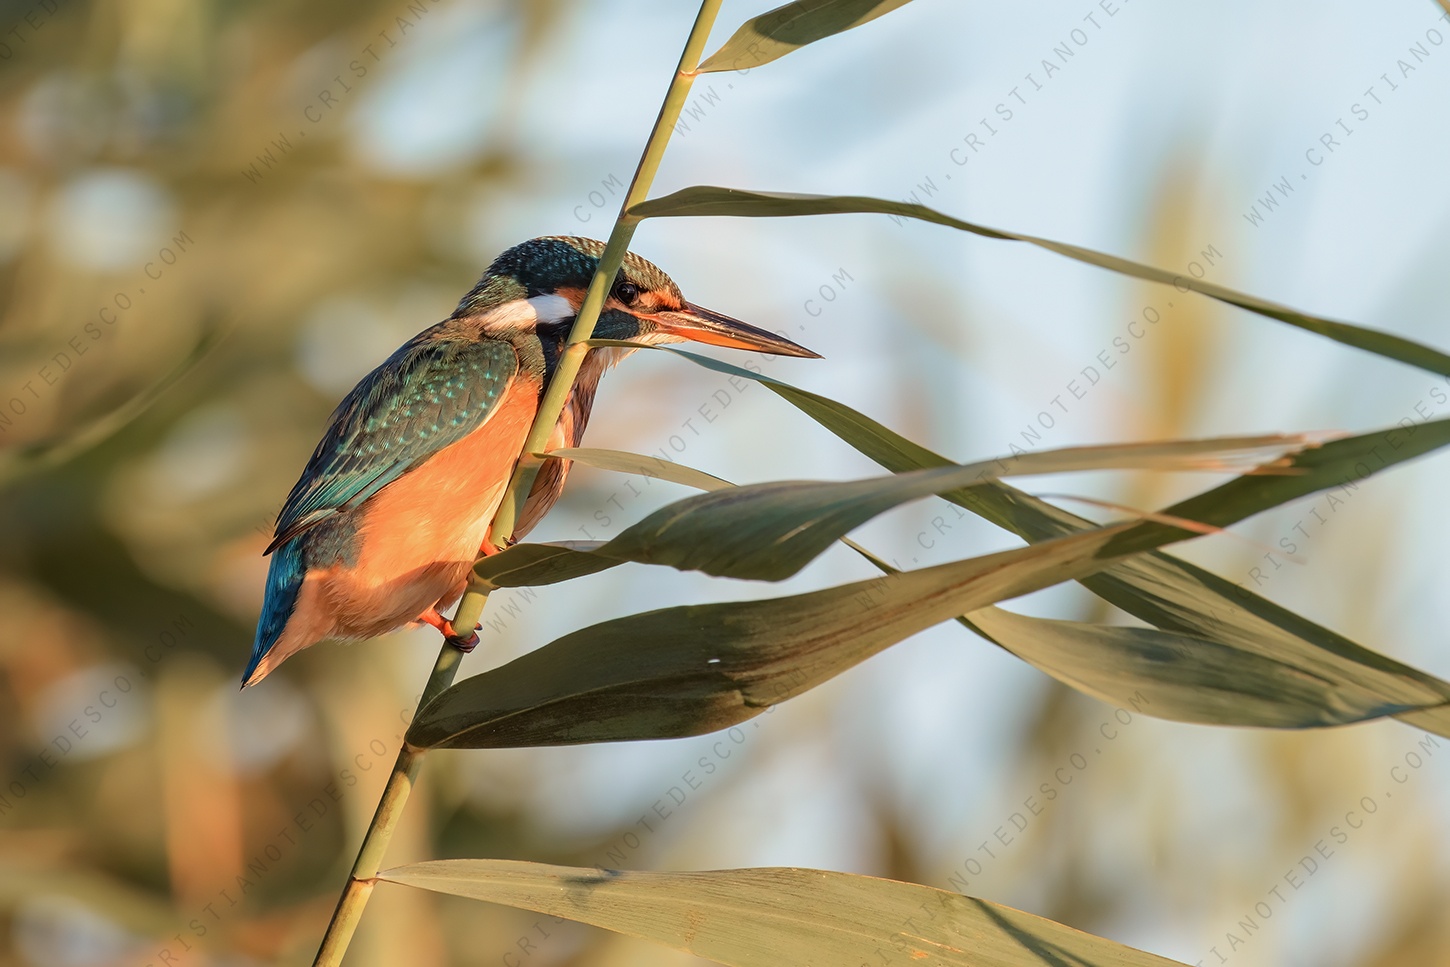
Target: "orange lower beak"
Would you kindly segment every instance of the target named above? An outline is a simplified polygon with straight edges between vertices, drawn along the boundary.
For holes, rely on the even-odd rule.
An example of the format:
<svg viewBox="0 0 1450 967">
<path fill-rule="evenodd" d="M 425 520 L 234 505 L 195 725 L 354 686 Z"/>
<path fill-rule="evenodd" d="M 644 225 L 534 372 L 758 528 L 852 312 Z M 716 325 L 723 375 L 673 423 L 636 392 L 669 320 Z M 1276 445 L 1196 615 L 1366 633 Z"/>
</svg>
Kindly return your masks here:
<svg viewBox="0 0 1450 967">
<path fill-rule="evenodd" d="M 820 355 L 778 335 L 693 304 L 686 303 L 683 309 L 658 313 L 654 318 L 657 331 L 695 342 L 761 352 L 766 354 L 821 359 Z"/>
</svg>

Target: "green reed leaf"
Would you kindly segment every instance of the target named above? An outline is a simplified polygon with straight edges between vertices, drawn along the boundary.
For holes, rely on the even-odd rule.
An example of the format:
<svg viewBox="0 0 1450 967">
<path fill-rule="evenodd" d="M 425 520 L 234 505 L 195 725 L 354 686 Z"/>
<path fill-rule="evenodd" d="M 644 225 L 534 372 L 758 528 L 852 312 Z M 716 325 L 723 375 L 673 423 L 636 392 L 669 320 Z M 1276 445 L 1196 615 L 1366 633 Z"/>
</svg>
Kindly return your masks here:
<svg viewBox="0 0 1450 967">
<path fill-rule="evenodd" d="M 406 740 L 414 747 L 513 747 L 677 737 L 700 734 L 740 723 L 831 678 L 908 636 L 968 611 L 1102 568 L 1098 553 L 1110 541 L 1136 525 L 1120 524 L 1000 553 L 788 597 L 668 608 L 603 622 L 572 633 L 500 667 L 457 683 L 418 712 Z"/>
<path fill-rule="evenodd" d="M 726 71 L 745 71 L 775 60 L 804 46 L 864 24 L 904 5 L 911 0 L 796 0 L 751 19 L 741 26 L 716 53 L 707 58 L 698 69 L 699 73 Z"/>
<path fill-rule="evenodd" d="M 537 545 L 520 544 L 484 559 L 475 566 L 474 578 L 491 588 L 554 583 L 626 562 L 662 565 L 727 577 L 776 581 L 793 576 L 844 534 L 901 503 L 1004 476 L 1131 468 L 1203 471 L 1237 469 L 1276 458 L 1288 449 L 1304 445 L 1307 437 L 1276 435 L 1068 448 L 1007 456 L 971 464 L 926 469 L 865 480 L 838 482 L 774 482 L 725 488 L 715 477 L 691 478 L 688 483 L 714 489 L 661 508 L 601 546 L 554 545 L 547 554 Z M 558 450 L 551 456 L 632 472 L 663 473 L 660 459 L 614 451 Z"/>
<path fill-rule="evenodd" d="M 648 200 L 632 206 L 627 213 L 637 218 L 697 216 L 776 217 L 849 213 L 878 213 L 912 218 L 961 230 L 984 237 L 1023 242 L 1075 260 L 1136 278 L 1175 286 L 1182 292 L 1192 291 L 1359 349 L 1443 375 L 1450 375 L 1450 354 L 1394 334 L 1313 315 L 1187 275 L 1172 272 L 1078 246 L 1024 234 L 990 228 L 956 218 L 918 204 L 860 196 L 832 196 L 761 192 L 709 186 L 692 186 L 663 197 Z"/>
</svg>

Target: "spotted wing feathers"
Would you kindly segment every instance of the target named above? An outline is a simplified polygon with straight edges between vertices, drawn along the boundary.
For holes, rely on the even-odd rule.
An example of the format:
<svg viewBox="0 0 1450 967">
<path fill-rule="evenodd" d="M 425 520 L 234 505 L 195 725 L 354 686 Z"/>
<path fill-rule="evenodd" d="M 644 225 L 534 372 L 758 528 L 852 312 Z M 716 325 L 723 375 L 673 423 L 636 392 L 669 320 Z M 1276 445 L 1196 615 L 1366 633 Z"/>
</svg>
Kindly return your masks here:
<svg viewBox="0 0 1450 967">
<path fill-rule="evenodd" d="M 512 344 L 495 340 L 471 341 L 435 339 L 423 334 L 408 343 L 360 381 L 334 412 L 327 430 L 282 508 L 268 553 L 331 516 L 355 508 L 397 478 L 480 427 L 494 411 L 520 366 Z"/>
</svg>

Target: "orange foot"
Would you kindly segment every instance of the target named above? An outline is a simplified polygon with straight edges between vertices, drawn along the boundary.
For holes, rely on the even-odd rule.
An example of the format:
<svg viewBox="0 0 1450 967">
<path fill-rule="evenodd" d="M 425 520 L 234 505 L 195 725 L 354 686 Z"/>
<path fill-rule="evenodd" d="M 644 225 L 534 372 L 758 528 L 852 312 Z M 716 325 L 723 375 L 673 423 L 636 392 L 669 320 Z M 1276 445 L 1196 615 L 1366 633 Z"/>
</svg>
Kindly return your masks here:
<svg viewBox="0 0 1450 967">
<path fill-rule="evenodd" d="M 482 625 L 476 625 L 474 631 L 466 637 L 457 634 L 451 622 L 446 618 L 435 608 L 430 608 L 419 617 L 420 621 L 437 629 L 444 637 L 446 642 L 466 654 L 472 652 L 479 642 L 477 631 Z"/>
<path fill-rule="evenodd" d="M 479 552 L 481 556 L 491 556 L 500 552 L 501 549 L 492 541 L 491 533 L 486 535 L 484 540 L 480 547 Z M 517 542 L 511 538 L 506 543 L 507 546 L 512 546 Z"/>
</svg>

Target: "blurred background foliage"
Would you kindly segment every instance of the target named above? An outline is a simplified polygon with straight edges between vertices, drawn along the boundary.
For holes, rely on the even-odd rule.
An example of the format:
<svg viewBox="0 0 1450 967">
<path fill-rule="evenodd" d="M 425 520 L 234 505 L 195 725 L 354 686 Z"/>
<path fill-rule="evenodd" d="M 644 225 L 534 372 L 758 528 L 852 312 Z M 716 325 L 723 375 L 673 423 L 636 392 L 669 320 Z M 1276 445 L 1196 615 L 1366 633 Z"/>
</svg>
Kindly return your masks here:
<svg viewBox="0 0 1450 967">
<path fill-rule="evenodd" d="M 310 650 L 245 695 L 234 686 L 252 637 L 272 519 L 338 397 L 405 337 L 444 316 L 496 252 L 533 234 L 605 233 L 693 12 L 689 4 L 459 1 L 333 3 L 28 0 L 0 3 L 0 648 L 0 963 L 26 965 L 308 963 L 435 649 L 432 632 Z M 940 628 L 771 713 L 757 729 L 678 742 L 431 756 L 388 862 L 470 854 L 635 868 L 808 865 L 896 877 L 988 897 L 1190 963 L 1394 965 L 1450 962 L 1450 751 L 1393 722 L 1306 735 L 1214 730 L 1161 722 L 1081 697 L 953 626 Z M 1054 0 L 1028 9 L 922 1 L 778 65 L 698 83 L 661 173 L 660 193 L 691 182 L 909 197 L 957 214 L 1181 268 L 1211 249 L 1214 281 L 1445 345 L 1446 131 L 1450 52 L 1423 39 L 1441 11 L 1424 1 L 1362 6 L 1229 3 L 1208 10 Z M 929 226 L 855 216 L 814 220 L 649 223 L 635 243 L 700 303 L 785 331 L 828 356 L 823 363 L 750 363 L 838 398 L 961 460 L 1067 443 L 1332 427 L 1359 429 L 1445 415 L 1447 384 L 1206 302 Z M 1393 656 L 1445 677 L 1443 458 L 1266 515 L 1241 529 L 1256 542 L 1200 541 L 1183 554 Z M 632 360 L 606 383 L 588 443 L 669 455 L 734 480 L 869 475 L 874 468 L 760 390 L 655 357 Z M 662 965 L 689 959 L 630 940 L 501 908 L 384 887 L 369 908 L 349 964 Z M 592 621 L 678 601 L 761 596 L 761 588 L 627 566 L 559 589 L 496 593 L 468 675 Z M 862 540 L 907 567 L 1012 545 L 1010 539 L 931 501 L 868 524 Z M 580 469 L 539 538 L 606 537 L 679 492 Z M 1128 474 L 1042 484 L 1135 505 L 1161 504 L 1203 482 Z M 1036 614 L 1114 620 L 1108 607 L 1069 587 L 1013 604 Z M 777 593 L 867 576 L 864 564 L 832 552 Z M 760 12 L 744 1 L 725 4 L 724 26 Z"/>
</svg>

